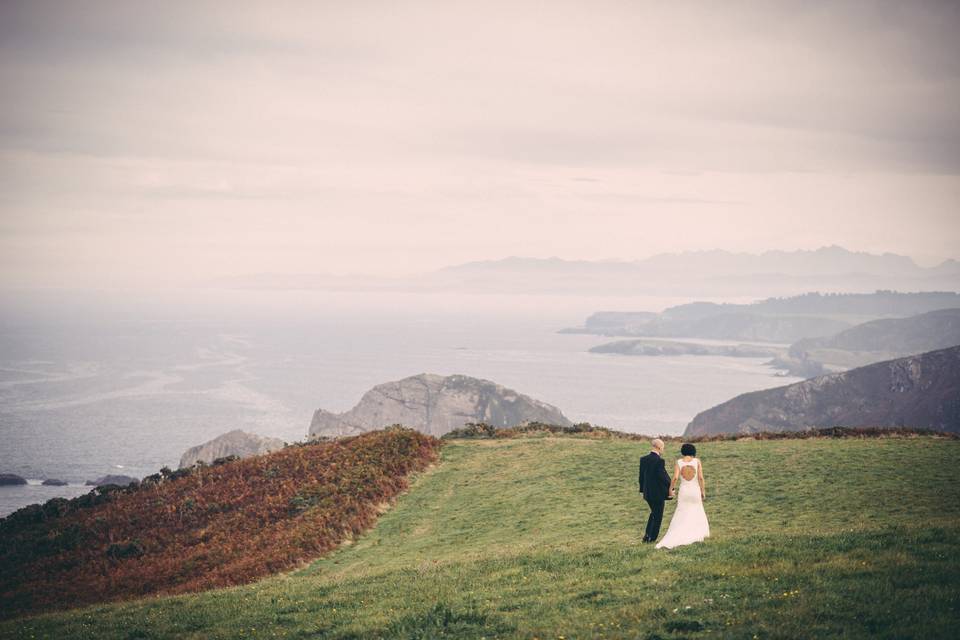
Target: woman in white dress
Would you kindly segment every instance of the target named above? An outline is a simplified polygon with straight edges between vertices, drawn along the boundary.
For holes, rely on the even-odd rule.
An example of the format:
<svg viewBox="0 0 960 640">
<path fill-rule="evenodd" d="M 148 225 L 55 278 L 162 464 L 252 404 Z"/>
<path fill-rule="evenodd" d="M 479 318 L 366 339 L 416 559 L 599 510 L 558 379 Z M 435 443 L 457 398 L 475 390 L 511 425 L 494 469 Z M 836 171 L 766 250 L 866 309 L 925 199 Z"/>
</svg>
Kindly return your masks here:
<svg viewBox="0 0 960 640">
<path fill-rule="evenodd" d="M 691 444 L 684 444 L 681 448 L 682 459 L 677 460 L 670 488 L 670 495 L 673 495 L 679 480 L 679 490 L 677 494 L 676 508 L 665 536 L 656 544 L 656 548 L 670 548 L 702 541 L 710 535 L 708 521 L 703 506 L 705 495 L 705 484 L 702 465 L 696 455 L 696 448 Z"/>
</svg>

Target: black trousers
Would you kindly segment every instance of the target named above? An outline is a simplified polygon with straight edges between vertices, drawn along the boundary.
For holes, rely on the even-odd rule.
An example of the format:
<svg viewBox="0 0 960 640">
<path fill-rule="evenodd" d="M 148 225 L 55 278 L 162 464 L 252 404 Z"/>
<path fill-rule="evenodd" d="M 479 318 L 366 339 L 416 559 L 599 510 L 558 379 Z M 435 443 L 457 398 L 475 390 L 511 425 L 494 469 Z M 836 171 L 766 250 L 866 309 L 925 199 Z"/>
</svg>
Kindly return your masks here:
<svg viewBox="0 0 960 640">
<path fill-rule="evenodd" d="M 645 498 L 651 510 L 647 523 L 644 538 L 655 541 L 659 535 L 663 517 L 665 504 L 665 500 L 653 500 Z"/>
</svg>

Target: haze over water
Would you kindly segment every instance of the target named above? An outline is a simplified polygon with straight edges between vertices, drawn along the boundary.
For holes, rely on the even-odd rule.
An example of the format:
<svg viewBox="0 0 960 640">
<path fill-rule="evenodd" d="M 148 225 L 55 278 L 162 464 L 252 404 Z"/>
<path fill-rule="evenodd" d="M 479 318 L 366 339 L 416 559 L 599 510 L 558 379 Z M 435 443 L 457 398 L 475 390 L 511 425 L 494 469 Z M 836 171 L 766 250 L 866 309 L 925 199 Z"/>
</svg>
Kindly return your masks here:
<svg viewBox="0 0 960 640">
<path fill-rule="evenodd" d="M 794 380 L 775 376 L 764 360 L 693 356 L 643 358 L 587 353 L 588 348 L 610 338 L 556 333 L 561 328 L 580 325 L 591 311 L 607 308 L 659 310 L 683 299 L 411 294 L 345 294 L 305 291 L 201 291 L 150 294 L 104 294 L 81 296 L 59 293 L 20 295 L 3 315 L 0 333 L 0 436 L 5 444 L 0 457 L 0 471 L 35 479 L 58 478 L 77 484 L 113 472 L 141 477 L 165 466 L 176 467 L 183 450 L 236 428 L 293 441 L 304 439 L 314 409 L 347 410 L 373 385 L 424 372 L 467 375 L 489 379 L 561 408 L 569 418 L 633 432 L 679 434 L 695 413 L 746 391 L 785 384 Z M 57 495 L 78 495 L 85 487 L 28 487 L 0 489 L 0 514 Z"/>
</svg>

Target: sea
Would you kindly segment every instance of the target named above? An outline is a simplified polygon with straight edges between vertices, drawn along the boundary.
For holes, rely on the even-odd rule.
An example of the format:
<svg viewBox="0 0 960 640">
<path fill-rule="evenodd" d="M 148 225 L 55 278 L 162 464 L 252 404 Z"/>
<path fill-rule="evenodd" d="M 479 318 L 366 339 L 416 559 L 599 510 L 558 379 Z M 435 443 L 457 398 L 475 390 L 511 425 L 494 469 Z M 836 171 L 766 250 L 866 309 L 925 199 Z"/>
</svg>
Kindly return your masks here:
<svg viewBox="0 0 960 640">
<path fill-rule="evenodd" d="M 460 374 L 487 379 L 559 407 L 568 418 L 630 432 L 678 435 L 696 413 L 745 392 L 788 384 L 798 379 L 779 376 L 763 359 L 710 356 L 644 357 L 589 353 L 589 348 L 613 338 L 558 332 L 565 327 L 580 326 L 589 314 L 601 310 L 657 311 L 692 299 L 683 297 L 596 297 L 287 290 L 174 289 L 158 291 L 3 291 L 0 300 L 0 471 L 28 478 L 26 486 L 0 486 L 0 515 L 55 497 L 74 497 L 91 490 L 83 483 L 110 473 L 142 477 L 167 466 L 175 469 L 184 450 L 236 428 L 293 442 L 304 439 L 314 410 L 346 411 L 374 385 L 421 373 Z M 61 488 L 39 484 L 48 477 L 69 482 Z M 736 298 L 712 298 L 716 301 L 745 302 Z"/>
</svg>

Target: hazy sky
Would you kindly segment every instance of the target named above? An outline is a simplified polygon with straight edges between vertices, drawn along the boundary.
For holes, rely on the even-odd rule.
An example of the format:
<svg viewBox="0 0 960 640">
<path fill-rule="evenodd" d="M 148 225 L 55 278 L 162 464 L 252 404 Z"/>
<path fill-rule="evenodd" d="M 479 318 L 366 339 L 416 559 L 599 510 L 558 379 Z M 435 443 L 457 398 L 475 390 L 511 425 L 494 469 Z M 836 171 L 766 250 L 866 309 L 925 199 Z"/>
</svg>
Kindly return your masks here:
<svg viewBox="0 0 960 640">
<path fill-rule="evenodd" d="M 855 250 L 903 252 L 926 264 L 960 254 L 960 3 L 954 2 L 494 2 L 130 2 L 3 2 L 0 18 L 0 286 L 191 283 L 213 276 L 263 272 L 408 273 L 460 262 L 514 255 L 592 259 L 634 259 L 665 251 L 714 248 L 753 252 L 839 244 Z"/>
</svg>

